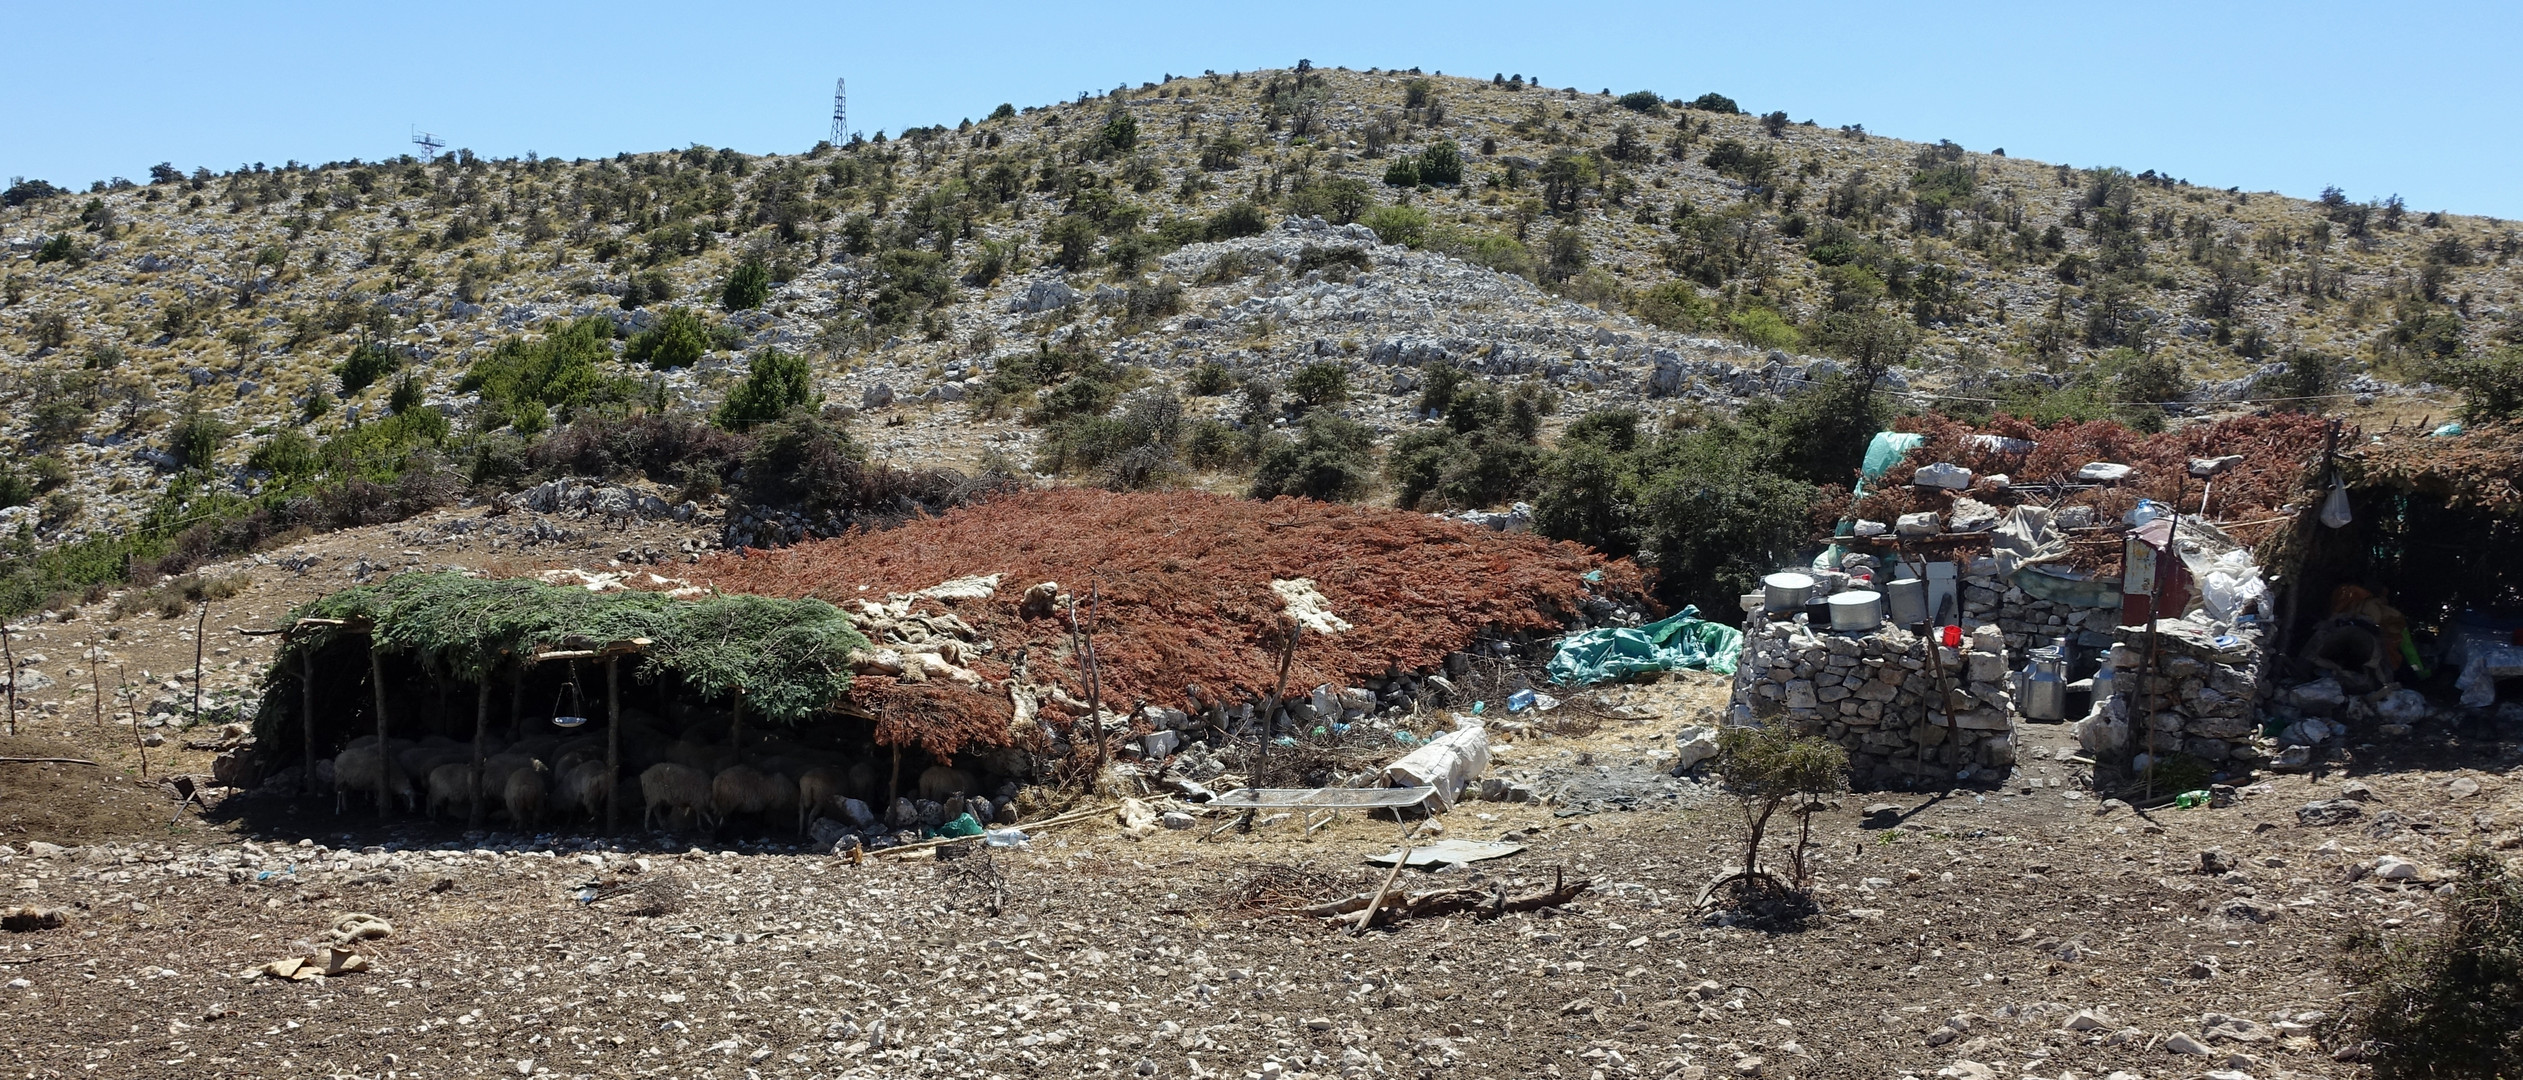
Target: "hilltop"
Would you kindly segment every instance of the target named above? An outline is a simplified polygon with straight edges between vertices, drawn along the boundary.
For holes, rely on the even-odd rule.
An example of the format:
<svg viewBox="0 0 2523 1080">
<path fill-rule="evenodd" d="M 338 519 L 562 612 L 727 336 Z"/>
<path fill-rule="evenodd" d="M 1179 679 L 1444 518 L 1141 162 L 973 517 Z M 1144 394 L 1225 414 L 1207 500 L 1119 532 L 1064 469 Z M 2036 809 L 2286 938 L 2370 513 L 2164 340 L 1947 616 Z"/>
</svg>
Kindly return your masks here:
<svg viewBox="0 0 2523 1080">
<path fill-rule="evenodd" d="M 22 183 L 0 211 L 0 350 L 11 358 L 0 436 L 23 449 L 0 491 L 5 519 L 35 546 L 174 531 L 234 513 L 239 500 L 357 477 L 435 504 L 458 495 L 411 480 L 415 467 L 485 490 L 526 483 L 531 444 L 573 417 L 712 413 L 745 386 L 733 428 L 800 398 L 859 408 L 858 447 L 899 465 L 1243 487 L 1454 506 L 1494 505 L 1536 489 L 1539 451 L 1506 468 L 1425 434 L 1465 374 L 1509 390 L 1523 443 L 1548 443 L 1570 417 L 1622 406 L 1674 424 L 1798 390 L 1845 366 L 1886 370 L 1894 406 L 2131 414 L 2122 401 L 2291 399 L 2317 407 L 2427 382 L 2448 359 L 2492 353 L 2523 335 L 2512 260 L 2523 240 L 2512 224 L 2330 194 L 2318 201 L 2195 186 L 2160 172 L 2076 167 L 1747 113 L 1725 97 L 1551 90 L 1522 80 L 1306 68 L 1179 78 L 791 155 L 756 156 L 702 147 L 593 160 L 441 158 L 178 171 L 76 193 Z M 1305 479 L 1316 449 L 1373 447 L 1386 459 L 1327 482 Z M 1282 428 L 1306 456 L 1272 461 L 1267 433 Z"/>
</svg>

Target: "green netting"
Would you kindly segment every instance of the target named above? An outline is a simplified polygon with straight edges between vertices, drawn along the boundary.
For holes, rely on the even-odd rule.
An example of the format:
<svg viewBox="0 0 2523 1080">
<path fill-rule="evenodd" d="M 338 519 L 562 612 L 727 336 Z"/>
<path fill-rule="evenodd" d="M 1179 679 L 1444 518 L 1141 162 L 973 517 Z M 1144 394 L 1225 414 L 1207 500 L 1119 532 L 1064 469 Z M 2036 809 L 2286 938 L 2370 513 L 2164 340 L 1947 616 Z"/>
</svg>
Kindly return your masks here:
<svg viewBox="0 0 2523 1080">
<path fill-rule="evenodd" d="M 1634 628 L 1600 628 L 1566 635 L 1546 669 L 1555 683 L 1589 683 L 1619 678 L 1641 672 L 1686 668 L 1733 674 L 1743 638 L 1740 630 L 1698 618 L 1696 607 L 1687 606 L 1678 614 Z"/>
<path fill-rule="evenodd" d="M 411 654 L 426 671 L 473 683 L 533 651 L 555 648 L 591 648 L 642 637 L 651 642 L 636 659 L 635 678 L 671 670 L 705 698 L 743 693 L 747 712 L 770 721 L 795 722 L 833 705 L 850 687 L 849 653 L 868 645 L 843 612 L 823 601 L 722 594 L 688 600 L 638 591 L 600 593 L 526 580 L 486 580 L 451 573 L 413 573 L 327 595 L 292 613 L 290 623 L 306 618 L 354 620 L 372 626 L 376 644 L 389 651 Z M 321 650 L 345 635 L 366 635 L 357 627 L 319 627 L 293 636 L 276 657 L 271 682 L 295 671 L 299 655 Z"/>
</svg>

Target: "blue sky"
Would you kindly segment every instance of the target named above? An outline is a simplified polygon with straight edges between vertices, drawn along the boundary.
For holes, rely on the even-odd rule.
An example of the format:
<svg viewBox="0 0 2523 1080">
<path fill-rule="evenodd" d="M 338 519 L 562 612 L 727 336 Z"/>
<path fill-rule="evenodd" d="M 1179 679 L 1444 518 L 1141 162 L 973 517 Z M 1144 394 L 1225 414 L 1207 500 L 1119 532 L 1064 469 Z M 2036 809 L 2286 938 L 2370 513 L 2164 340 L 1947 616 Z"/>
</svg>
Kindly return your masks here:
<svg viewBox="0 0 2523 1080">
<path fill-rule="evenodd" d="M 2511 51 L 2523 37 L 2523 5 L 2479 3 L 1747 4 L 1535 3 L 1267 3 L 662 5 L 629 0 L 582 4 L 77 4 L 0 0 L 12 52 L 0 121 L 0 172 L 77 186 L 170 159 L 182 168 L 394 156 L 416 124 L 485 155 L 596 156 L 701 143 L 758 152 L 802 150 L 826 133 L 832 78 L 849 76 L 853 127 L 870 132 L 981 116 L 998 103 L 1039 104 L 1164 75 L 1287 66 L 1299 58 L 1354 68 L 1420 66 L 1458 74 L 1525 73 L 1551 85 L 1689 96 L 1718 89 L 1755 111 L 1785 109 L 1792 117 L 2057 162 L 2161 170 L 2197 183 L 2309 196 L 2334 183 L 2360 199 L 2400 193 L 2413 209 L 2523 217 L 2523 84 Z"/>
</svg>

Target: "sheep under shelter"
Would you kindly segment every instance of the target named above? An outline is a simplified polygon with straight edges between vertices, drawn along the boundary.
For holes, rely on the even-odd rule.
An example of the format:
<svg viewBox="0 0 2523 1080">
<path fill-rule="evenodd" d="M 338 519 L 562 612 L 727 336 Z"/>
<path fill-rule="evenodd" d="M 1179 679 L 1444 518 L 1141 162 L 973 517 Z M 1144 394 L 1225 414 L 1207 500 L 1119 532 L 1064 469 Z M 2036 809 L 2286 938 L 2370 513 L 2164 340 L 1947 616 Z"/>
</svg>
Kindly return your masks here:
<svg viewBox="0 0 2523 1080">
<path fill-rule="evenodd" d="M 574 810 L 607 830 L 642 815 L 646 772 L 675 765 L 703 775 L 702 797 L 687 792 L 675 808 L 715 827 L 729 811 L 763 813 L 768 824 L 795 828 L 844 797 L 889 800 L 946 754 L 1006 746 L 1008 730 L 932 732 L 901 724 L 886 728 L 847 706 L 853 662 L 869 644 L 843 612 L 820 600 L 624 591 L 604 592 L 527 580 L 486 580 L 453 573 L 411 573 L 325 596 L 293 613 L 267 680 L 255 731 L 266 769 L 286 765 L 305 790 L 361 791 L 387 813 L 414 810 L 425 795 L 434 814 L 449 786 L 473 823 L 500 809 L 521 829 Z M 787 780 L 786 799 L 712 786 L 740 767 Z M 497 780 L 503 757 L 533 774 L 508 793 Z M 823 803 L 797 802 L 798 783 L 819 771 Z M 384 769 L 355 751 L 382 744 Z"/>
</svg>

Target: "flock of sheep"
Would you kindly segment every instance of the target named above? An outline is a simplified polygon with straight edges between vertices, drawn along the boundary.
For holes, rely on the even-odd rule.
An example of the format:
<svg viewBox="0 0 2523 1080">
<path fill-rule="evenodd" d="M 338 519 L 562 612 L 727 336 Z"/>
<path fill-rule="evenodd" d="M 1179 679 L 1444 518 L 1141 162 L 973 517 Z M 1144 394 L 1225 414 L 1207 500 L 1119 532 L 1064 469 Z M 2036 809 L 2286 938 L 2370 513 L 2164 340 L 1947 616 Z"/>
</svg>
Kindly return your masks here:
<svg viewBox="0 0 2523 1080">
<path fill-rule="evenodd" d="M 541 830 L 547 821 L 603 822 L 609 782 L 605 741 L 597 735 L 537 736 L 510 741 L 486 740 L 478 776 L 471 744 L 436 735 L 414 740 L 368 735 L 354 739 L 333 759 L 318 762 L 317 790 L 329 784 L 336 797 L 336 813 L 343 812 L 354 792 L 377 806 L 462 819 L 497 811 L 519 830 Z M 858 825 L 872 816 L 866 805 L 883 795 L 876 767 L 829 752 L 764 739 L 744 748 L 685 738 L 637 737 L 627 730 L 621 753 L 627 772 L 636 776 L 636 788 L 626 781 L 619 796 L 624 806 L 641 805 L 643 830 L 663 821 L 670 830 L 700 828 L 714 835 L 732 819 L 746 818 L 805 834 L 817 816 L 835 815 Z M 975 779 L 963 769 L 931 765 L 916 778 L 918 798 L 942 802 L 974 791 Z"/>
</svg>

